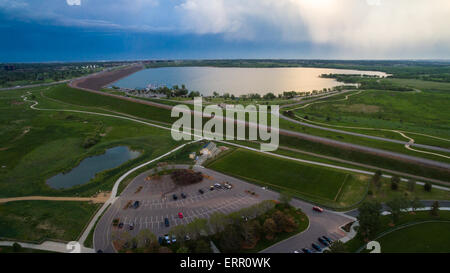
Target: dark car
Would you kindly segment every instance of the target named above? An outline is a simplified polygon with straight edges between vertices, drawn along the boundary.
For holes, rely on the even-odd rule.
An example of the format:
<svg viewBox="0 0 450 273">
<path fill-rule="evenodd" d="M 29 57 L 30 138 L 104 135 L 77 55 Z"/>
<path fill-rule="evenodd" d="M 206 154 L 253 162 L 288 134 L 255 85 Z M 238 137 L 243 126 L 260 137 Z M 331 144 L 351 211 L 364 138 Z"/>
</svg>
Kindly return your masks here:
<svg viewBox="0 0 450 273">
<path fill-rule="evenodd" d="M 304 253 L 312 253 L 309 249 L 305 248 L 303 248 L 302 251 Z"/>
<path fill-rule="evenodd" d="M 164 221 L 165 226 L 168 227 L 170 226 L 169 219 L 167 218 L 165 218 Z"/>
<path fill-rule="evenodd" d="M 122 222 L 118 224 L 118 228 L 120 229 L 123 228 L 124 224 L 124 222 L 123 224 Z"/>
<path fill-rule="evenodd" d="M 214 186 L 210 186 L 210 191 L 213 191 L 215 189 Z"/>
<path fill-rule="evenodd" d="M 96 251 L 98 252 L 96 253 L 102 253 L 104 252 L 100 249 Z"/>
<path fill-rule="evenodd" d="M 164 240 L 164 239 L 161 235 L 158 239 L 158 242 L 161 246 L 163 244 Z"/>
<path fill-rule="evenodd" d="M 184 200 L 186 198 L 186 194 L 182 193 L 181 192 L 181 196 Z"/>
<path fill-rule="evenodd" d="M 173 200 L 177 200 L 178 198 L 176 194 L 173 194 Z"/>
<path fill-rule="evenodd" d="M 135 201 L 133 205 L 133 206 L 136 210 L 140 205 L 140 202 L 139 201 Z"/>
<path fill-rule="evenodd" d="M 320 237 L 319 236 L 318 241 L 325 246 L 328 246 L 329 244 L 326 240 Z"/>
<path fill-rule="evenodd" d="M 318 244 L 312 243 L 312 248 L 319 252 L 320 252 L 323 250 L 319 247 L 321 246 L 316 245 Z"/>
<path fill-rule="evenodd" d="M 134 228 L 134 224 L 130 224 L 129 229 L 129 230 L 133 230 Z"/>
<path fill-rule="evenodd" d="M 203 194 L 205 192 L 201 189 L 200 188 L 198 192 L 201 194 Z"/>
<path fill-rule="evenodd" d="M 322 236 L 323 240 L 324 239 L 330 244 L 333 242 L 330 238 L 326 236 Z"/>
</svg>

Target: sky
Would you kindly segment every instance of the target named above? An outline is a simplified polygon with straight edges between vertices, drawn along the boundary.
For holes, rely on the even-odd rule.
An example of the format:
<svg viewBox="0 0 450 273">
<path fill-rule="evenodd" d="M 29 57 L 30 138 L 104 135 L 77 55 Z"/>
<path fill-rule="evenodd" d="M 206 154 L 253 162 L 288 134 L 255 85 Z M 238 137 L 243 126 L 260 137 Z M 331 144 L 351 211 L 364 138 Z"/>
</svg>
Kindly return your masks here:
<svg viewBox="0 0 450 273">
<path fill-rule="evenodd" d="M 221 59 L 244 58 L 322 59 L 450 59 L 450 1 L 446 0 L 43 0 L 0 0 L 0 62 L 84 61 L 154 59 Z"/>
</svg>

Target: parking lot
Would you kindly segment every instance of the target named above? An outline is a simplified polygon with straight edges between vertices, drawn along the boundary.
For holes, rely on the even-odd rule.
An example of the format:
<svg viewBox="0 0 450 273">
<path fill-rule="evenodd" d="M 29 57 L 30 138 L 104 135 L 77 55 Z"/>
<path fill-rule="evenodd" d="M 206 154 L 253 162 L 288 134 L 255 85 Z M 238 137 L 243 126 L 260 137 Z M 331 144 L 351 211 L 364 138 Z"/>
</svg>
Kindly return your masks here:
<svg viewBox="0 0 450 273">
<path fill-rule="evenodd" d="M 99 224 L 103 225 L 108 237 L 114 232 L 128 231 L 133 236 L 143 229 L 148 229 L 158 236 L 168 233 L 170 229 L 177 225 L 189 223 L 198 218 L 208 218 L 212 214 L 216 212 L 227 214 L 258 203 L 269 198 L 258 195 L 252 195 L 247 191 L 255 191 L 259 187 L 249 184 L 235 183 L 224 177 L 204 174 L 203 181 L 189 186 L 178 186 L 174 184 L 169 174 L 156 178 L 148 179 L 152 172 L 148 171 L 138 176 L 129 184 L 116 201 L 107 211 Z M 227 182 L 231 184 L 231 189 L 213 187 L 218 183 L 222 184 Z M 114 219 L 118 219 L 118 226 L 112 225 Z M 169 228 L 165 224 L 165 218 L 169 219 Z M 137 200 L 140 204 L 136 207 L 133 206 Z M 203 171 L 198 166 L 195 171 Z M 104 238 L 105 242 L 109 242 L 110 238 Z M 186 198 L 180 197 L 182 192 Z M 177 197 L 175 201 L 173 195 Z"/>
<path fill-rule="evenodd" d="M 264 200 L 274 200 L 278 199 L 278 193 L 206 168 L 195 166 L 194 170 L 204 173 L 204 178 L 202 182 L 184 187 L 179 187 L 174 184 L 169 176 L 163 176 L 159 179 L 145 180 L 151 172 L 145 172 L 136 177 L 126 188 L 100 219 L 94 231 L 94 248 L 106 252 L 116 252 L 112 246 L 112 233 L 126 231 L 135 236 L 141 229 L 149 229 L 157 236 L 165 235 L 174 226 L 191 222 L 197 218 L 208 218 L 213 212 L 221 212 L 227 214 L 258 203 Z M 310 221 L 310 226 L 306 231 L 274 245 L 263 251 L 266 252 L 286 252 L 291 253 L 304 247 L 311 248 L 311 242 L 317 242 L 318 237 L 325 235 L 334 240 L 345 236 L 344 232 L 338 228 L 342 225 L 348 223 L 350 219 L 343 214 L 327 211 L 319 213 L 312 210 L 313 205 L 295 198 L 291 203 L 295 207 L 300 208 L 306 213 Z M 228 182 L 232 185 L 232 189 L 215 189 L 210 192 L 210 185 Z M 122 227 L 113 226 L 113 219 L 119 219 L 119 223 L 122 223 Z M 188 168 L 188 165 L 177 165 L 170 168 Z M 168 218 L 170 226 L 166 227 L 164 223 L 164 218 Z M 136 209 L 132 205 L 139 200 L 139 205 Z M 187 198 L 181 198 L 181 193 L 185 194 Z M 177 216 L 181 211 L 183 218 Z M 175 193 L 178 199 L 172 198 Z M 203 190 L 203 194 L 199 193 L 199 189 Z"/>
</svg>

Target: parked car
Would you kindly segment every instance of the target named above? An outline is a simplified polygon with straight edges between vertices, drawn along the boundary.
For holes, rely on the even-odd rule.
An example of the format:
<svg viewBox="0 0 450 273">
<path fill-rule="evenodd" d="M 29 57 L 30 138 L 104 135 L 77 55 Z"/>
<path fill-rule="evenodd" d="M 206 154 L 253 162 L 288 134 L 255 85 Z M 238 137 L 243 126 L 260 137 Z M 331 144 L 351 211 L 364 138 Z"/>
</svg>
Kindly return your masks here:
<svg viewBox="0 0 450 273">
<path fill-rule="evenodd" d="M 139 201 L 135 201 L 133 205 L 133 206 L 136 210 L 140 205 L 140 202 Z"/>
<path fill-rule="evenodd" d="M 318 241 L 325 246 L 328 246 L 329 244 L 326 240 L 321 237 L 320 238 L 319 236 Z"/>
<path fill-rule="evenodd" d="M 189 235 L 185 235 L 185 239 L 184 237 L 185 241 L 189 241 L 191 239 Z"/>
<path fill-rule="evenodd" d="M 179 211 L 178 216 L 181 220 L 183 218 L 183 214 L 180 212 Z"/>
<path fill-rule="evenodd" d="M 124 225 L 125 224 L 121 222 L 121 223 L 118 224 L 118 228 L 121 229 L 122 229 Z"/>
<path fill-rule="evenodd" d="M 170 237 L 167 233 L 166 235 L 165 233 L 164 238 L 167 244 L 170 244 L 171 242 Z"/>
<path fill-rule="evenodd" d="M 315 211 L 322 213 L 324 210 L 321 208 L 317 206 L 314 206 L 313 209 Z"/>
<path fill-rule="evenodd" d="M 164 240 L 165 239 L 161 236 L 159 236 L 158 238 L 158 242 L 161 246 L 163 244 Z"/>
<path fill-rule="evenodd" d="M 227 189 L 231 189 L 232 187 L 232 185 L 227 182 L 224 184 L 224 187 Z"/>
<path fill-rule="evenodd" d="M 173 234 L 171 240 L 173 244 L 174 243 L 178 240 L 176 240 L 176 236 L 174 235 Z"/>
<path fill-rule="evenodd" d="M 215 189 L 214 186 L 210 186 L 210 191 L 213 191 Z"/>
<path fill-rule="evenodd" d="M 312 248 L 319 252 L 321 252 L 322 251 L 321 247 L 314 243 L 312 243 Z"/>
<path fill-rule="evenodd" d="M 305 253 L 312 253 L 309 249 L 305 248 L 304 248 L 301 250 Z"/>
<path fill-rule="evenodd" d="M 168 227 L 170 226 L 169 219 L 167 218 L 165 218 L 164 221 L 165 226 Z"/>
<path fill-rule="evenodd" d="M 296 249 L 293 253 L 299 253 Z"/>
<path fill-rule="evenodd" d="M 205 192 L 201 189 L 200 188 L 198 192 L 201 194 L 203 194 Z"/>
<path fill-rule="evenodd" d="M 132 222 L 129 226 L 129 230 L 133 230 L 134 229 L 134 225 Z"/>
<path fill-rule="evenodd" d="M 330 238 L 326 236 L 322 236 L 323 240 L 324 239 L 330 244 L 333 242 Z"/>
<path fill-rule="evenodd" d="M 217 184 L 214 184 L 214 187 L 218 189 L 222 189 L 222 187 L 219 183 L 215 183 Z"/>
<path fill-rule="evenodd" d="M 178 198 L 176 194 L 173 194 L 172 198 L 173 196 L 173 200 L 177 200 Z"/>
<path fill-rule="evenodd" d="M 181 197 L 184 199 L 187 197 L 186 194 L 182 193 L 181 192 Z"/>
</svg>

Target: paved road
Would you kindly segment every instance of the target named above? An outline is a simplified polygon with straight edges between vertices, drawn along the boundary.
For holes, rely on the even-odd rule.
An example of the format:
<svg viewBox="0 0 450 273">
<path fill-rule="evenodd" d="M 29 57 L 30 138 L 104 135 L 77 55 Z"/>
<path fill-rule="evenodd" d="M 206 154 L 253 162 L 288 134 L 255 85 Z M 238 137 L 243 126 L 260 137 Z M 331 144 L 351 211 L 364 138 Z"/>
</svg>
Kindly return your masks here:
<svg viewBox="0 0 450 273">
<path fill-rule="evenodd" d="M 284 129 L 280 129 L 279 133 L 283 135 L 290 136 L 337 147 L 355 150 L 376 155 L 428 166 L 441 168 L 450 169 L 450 164 L 414 156 L 407 155 L 399 153 L 348 143 L 298 132 Z M 80 80 L 71 81 L 70 86 L 86 91 L 106 96 L 114 97 L 120 99 L 164 109 L 171 110 L 173 106 L 150 101 L 116 95 L 99 91 L 86 87 L 82 88 L 78 86 Z M 372 136 L 323 127 L 306 123 L 291 119 L 280 114 L 280 117 L 289 121 L 306 126 L 328 131 L 332 131 L 347 134 L 394 143 L 405 145 L 407 142 L 396 140 Z M 413 146 L 444 152 L 450 152 L 450 149 L 418 144 L 413 144 Z M 303 103 L 309 103 L 316 100 L 341 94 L 343 92 L 332 94 L 316 99 L 296 103 L 295 105 Z M 237 124 L 245 124 L 245 126 L 258 127 L 257 124 L 233 120 L 231 121 Z M 195 115 L 201 115 L 202 113 L 191 111 Z M 88 76 L 82 79 L 84 80 L 90 76 Z M 229 119 L 224 118 L 224 122 Z"/>
<path fill-rule="evenodd" d="M 359 214 L 358 208 L 353 210 L 345 212 L 345 215 L 356 218 Z M 440 207 L 447 208 L 449 208 L 450 206 L 450 201 L 439 201 Z M 429 200 L 424 200 L 426 201 L 422 201 L 423 205 L 426 207 L 431 207 L 435 201 Z M 385 205 L 387 204 L 382 204 L 382 211 L 388 211 L 389 207 Z"/>
<path fill-rule="evenodd" d="M 435 151 L 450 153 L 450 149 L 440 147 L 421 144 L 413 143 L 412 144 L 407 141 L 403 141 L 399 140 L 380 137 L 369 135 L 348 131 L 342 130 L 316 125 L 309 123 L 296 120 L 285 116 L 281 114 L 280 115 L 281 118 L 294 123 L 299 124 L 303 126 L 332 132 L 337 133 L 350 135 L 376 140 L 404 145 L 408 144 L 415 147 L 427 149 Z"/>
<path fill-rule="evenodd" d="M 302 233 L 280 243 L 264 251 L 267 252 L 289 253 L 304 247 L 311 247 L 311 243 L 316 241 L 319 236 L 326 235 L 335 240 L 343 237 L 347 234 L 338 227 L 354 220 L 352 217 L 339 213 L 327 211 L 321 214 L 312 211 L 312 205 L 306 202 L 294 199 L 292 205 L 301 209 L 306 213 L 310 220 L 310 227 Z M 231 191 L 219 193 L 212 198 L 197 200 L 193 203 L 186 203 L 195 207 L 195 202 L 199 202 L 202 207 L 215 207 L 219 201 L 223 204 L 225 194 L 229 195 L 240 194 L 245 188 L 255 192 L 258 197 L 246 197 L 247 201 L 256 198 L 259 202 L 265 200 L 277 200 L 280 194 L 271 190 L 264 189 L 258 186 L 203 167 L 196 167 L 194 168 L 211 177 L 216 181 L 226 181 L 231 183 L 237 189 L 234 193 Z M 111 242 L 112 226 L 112 221 L 119 211 L 124 209 L 118 206 L 111 206 L 98 223 L 94 233 L 94 247 L 96 250 L 101 249 L 105 252 L 115 252 Z M 141 211 L 140 213 L 132 212 L 133 221 L 137 221 L 140 226 L 142 217 L 153 218 L 161 213 L 161 209 L 156 204 Z M 143 177 L 136 177 L 127 188 L 132 188 L 131 193 L 135 188 L 135 183 L 140 183 Z M 169 230 L 160 228 L 159 220 L 158 220 L 159 229 L 155 229 L 160 233 L 164 233 Z M 207 218 L 209 213 L 196 215 L 196 217 L 203 218 Z M 251 202 L 241 203 L 242 206 L 249 206 L 257 202 Z M 188 165 L 176 165 L 177 168 L 188 168 Z M 241 206 L 234 208 L 238 210 Z M 181 208 L 175 208 L 176 211 Z"/>
</svg>

